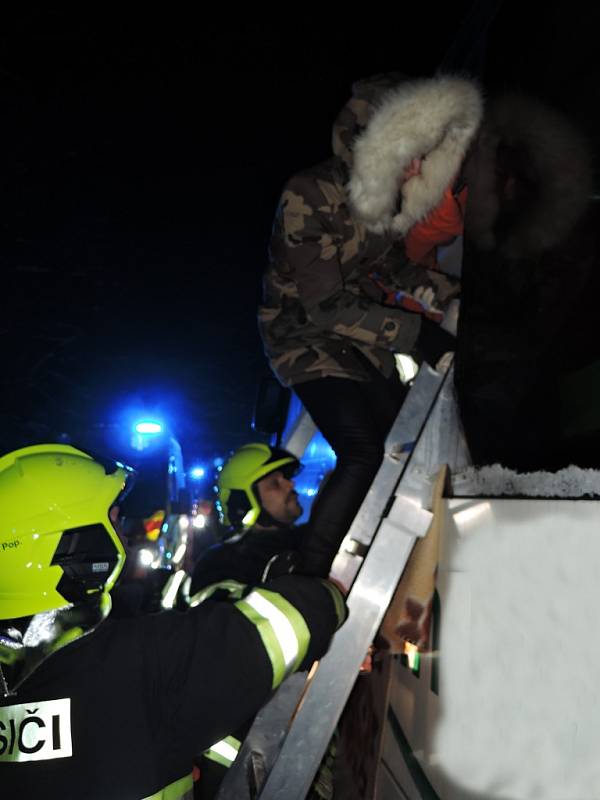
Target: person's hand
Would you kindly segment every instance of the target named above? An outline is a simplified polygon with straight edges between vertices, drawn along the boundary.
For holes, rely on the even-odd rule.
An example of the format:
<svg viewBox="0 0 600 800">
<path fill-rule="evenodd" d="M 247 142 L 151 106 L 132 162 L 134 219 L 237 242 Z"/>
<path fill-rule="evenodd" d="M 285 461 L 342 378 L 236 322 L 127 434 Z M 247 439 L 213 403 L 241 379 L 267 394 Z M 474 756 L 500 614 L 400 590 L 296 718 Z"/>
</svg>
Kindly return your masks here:
<svg viewBox="0 0 600 800">
<path fill-rule="evenodd" d="M 460 300 L 454 299 L 449 304 L 446 310 L 444 317 L 440 323 L 440 327 L 456 337 L 457 333 L 457 328 L 460 311 Z"/>
<path fill-rule="evenodd" d="M 435 370 L 442 375 L 446 373 L 452 364 L 454 355 L 454 352 L 450 351 L 444 354 L 438 361 L 435 366 Z"/>
<path fill-rule="evenodd" d="M 375 647 L 372 643 L 363 661 L 359 670 L 359 674 L 363 675 L 371 673 L 373 668 L 373 654 L 375 650 Z"/>
<path fill-rule="evenodd" d="M 429 286 L 419 286 L 412 291 L 412 297 L 424 307 L 427 311 L 441 311 L 435 304 L 436 296 L 433 287 Z"/>
<path fill-rule="evenodd" d="M 369 674 L 372 672 L 373 664 L 373 655 L 375 648 L 372 643 L 359 669 L 359 674 Z M 348 589 L 336 578 L 331 575 L 329 575 L 327 580 L 331 583 L 335 585 L 345 598 L 348 593 Z"/>
<path fill-rule="evenodd" d="M 348 595 L 348 589 L 336 578 L 329 574 L 327 580 L 335 586 L 341 592 L 344 597 Z"/>
</svg>

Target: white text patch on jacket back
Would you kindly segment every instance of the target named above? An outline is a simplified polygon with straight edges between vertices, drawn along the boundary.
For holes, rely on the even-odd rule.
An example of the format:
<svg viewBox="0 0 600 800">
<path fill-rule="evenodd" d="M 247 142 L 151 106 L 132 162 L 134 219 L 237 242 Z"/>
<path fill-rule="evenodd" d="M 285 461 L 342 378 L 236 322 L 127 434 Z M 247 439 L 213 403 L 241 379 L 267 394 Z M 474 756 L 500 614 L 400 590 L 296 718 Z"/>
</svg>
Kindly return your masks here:
<svg viewBox="0 0 600 800">
<path fill-rule="evenodd" d="M 0 707 L 0 762 L 19 762 L 48 760 L 72 756 L 71 719 L 71 703 L 70 698 L 39 702 Z"/>
</svg>

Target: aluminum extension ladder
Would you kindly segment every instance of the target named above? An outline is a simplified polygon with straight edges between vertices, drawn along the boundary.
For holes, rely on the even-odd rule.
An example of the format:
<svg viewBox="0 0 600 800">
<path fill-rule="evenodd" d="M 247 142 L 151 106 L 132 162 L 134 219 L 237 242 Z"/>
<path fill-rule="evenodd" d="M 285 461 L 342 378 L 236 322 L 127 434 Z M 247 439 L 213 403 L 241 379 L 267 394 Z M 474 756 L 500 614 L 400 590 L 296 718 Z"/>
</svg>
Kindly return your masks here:
<svg viewBox="0 0 600 800">
<path fill-rule="evenodd" d="M 350 613 L 347 621 L 335 635 L 327 655 L 314 666 L 309 676 L 299 673 L 288 678 L 258 714 L 235 761 L 221 785 L 217 800 L 304 800 L 307 794 L 351 691 L 366 653 L 381 623 L 417 538 L 426 534 L 432 518 L 429 509 L 432 484 L 423 471 L 413 467 L 415 451 L 428 421 L 438 428 L 442 421 L 432 412 L 445 382 L 451 384 L 451 371 L 443 376 L 423 364 L 387 438 L 384 460 L 334 562 L 332 572 L 346 585 L 351 587 L 347 600 Z M 296 432 L 303 450 L 310 438 L 311 423 L 305 420 Z"/>
</svg>

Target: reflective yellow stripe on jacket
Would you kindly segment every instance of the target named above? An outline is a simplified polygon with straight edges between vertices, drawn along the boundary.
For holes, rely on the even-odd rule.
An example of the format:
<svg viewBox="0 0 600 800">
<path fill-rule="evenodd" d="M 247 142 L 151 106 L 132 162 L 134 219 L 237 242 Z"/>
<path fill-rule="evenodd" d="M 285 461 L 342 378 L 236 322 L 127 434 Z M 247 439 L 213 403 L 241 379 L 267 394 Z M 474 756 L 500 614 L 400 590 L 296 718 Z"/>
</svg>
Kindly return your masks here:
<svg viewBox="0 0 600 800">
<path fill-rule="evenodd" d="M 166 787 L 150 796 L 145 797 L 141 800 L 193 800 L 193 784 L 192 775 L 190 774 L 178 780 Z"/>
<path fill-rule="evenodd" d="M 298 610 L 279 594 L 263 589 L 256 589 L 234 605 L 256 626 L 272 665 L 273 671 L 272 688 L 276 688 L 286 676 L 295 671 L 305 657 L 310 640 L 309 630 L 304 619 Z"/>
<path fill-rule="evenodd" d="M 240 599 L 246 589 L 245 585 L 234 580 L 225 580 L 220 582 L 208 585 L 189 598 L 188 603 L 191 608 L 195 607 L 211 597 L 217 590 L 223 590 L 228 592 L 231 599 Z"/>
</svg>

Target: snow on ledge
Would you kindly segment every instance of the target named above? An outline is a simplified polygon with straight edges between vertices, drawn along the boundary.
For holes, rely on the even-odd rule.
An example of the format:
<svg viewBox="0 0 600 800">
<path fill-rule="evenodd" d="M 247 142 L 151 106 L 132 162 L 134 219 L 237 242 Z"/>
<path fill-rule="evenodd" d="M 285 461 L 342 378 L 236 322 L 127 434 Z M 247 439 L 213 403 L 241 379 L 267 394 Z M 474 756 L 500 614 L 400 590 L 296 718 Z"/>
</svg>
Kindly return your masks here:
<svg viewBox="0 0 600 800">
<path fill-rule="evenodd" d="M 574 466 L 570 466 L 554 473 L 546 472 L 519 473 L 496 464 L 479 468 L 469 467 L 452 475 L 452 485 L 454 496 L 492 497 L 497 496 L 511 497 L 576 498 L 594 496 L 600 498 L 600 470 L 584 469 Z"/>
</svg>

